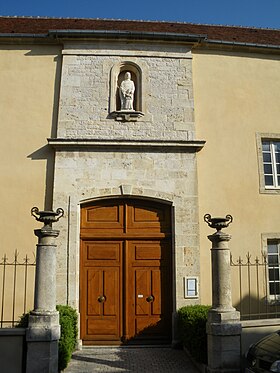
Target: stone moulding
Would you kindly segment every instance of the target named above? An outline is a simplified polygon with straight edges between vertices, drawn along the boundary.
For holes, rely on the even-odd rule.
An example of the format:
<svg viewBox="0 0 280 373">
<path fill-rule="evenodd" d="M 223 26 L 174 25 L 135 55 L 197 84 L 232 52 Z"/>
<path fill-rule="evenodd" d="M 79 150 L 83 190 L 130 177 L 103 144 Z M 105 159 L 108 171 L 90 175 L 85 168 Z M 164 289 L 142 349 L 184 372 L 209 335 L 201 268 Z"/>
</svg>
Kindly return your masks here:
<svg viewBox="0 0 280 373">
<path fill-rule="evenodd" d="M 132 148 L 135 149 L 150 149 L 158 150 L 156 149 L 164 150 L 196 152 L 200 151 L 205 145 L 205 141 L 203 140 L 172 141 L 158 140 L 111 140 L 89 139 L 77 139 L 53 138 L 49 138 L 47 143 L 55 149 L 60 150 L 70 150 L 75 149 L 88 148 L 96 150 L 104 148 L 108 149 L 109 148 L 116 150 L 128 150 Z"/>
<path fill-rule="evenodd" d="M 110 116 L 114 118 L 117 121 L 127 121 L 125 122 L 131 121 L 135 121 L 145 115 L 140 111 L 127 111 L 121 110 L 119 111 L 115 111 L 110 113 Z"/>
</svg>

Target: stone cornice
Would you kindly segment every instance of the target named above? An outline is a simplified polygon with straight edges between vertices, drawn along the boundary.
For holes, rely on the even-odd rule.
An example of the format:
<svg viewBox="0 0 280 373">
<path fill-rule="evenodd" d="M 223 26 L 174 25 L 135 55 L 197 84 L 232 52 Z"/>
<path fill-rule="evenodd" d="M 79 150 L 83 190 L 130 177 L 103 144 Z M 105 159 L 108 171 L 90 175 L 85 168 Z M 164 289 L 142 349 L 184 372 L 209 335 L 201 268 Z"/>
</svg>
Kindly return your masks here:
<svg viewBox="0 0 280 373">
<path fill-rule="evenodd" d="M 204 147 L 205 141 L 203 140 L 177 140 L 127 140 L 121 139 L 117 140 L 93 139 L 82 139 L 48 138 L 48 144 L 57 150 L 67 151 L 72 149 L 77 150 L 89 148 L 89 149 L 96 150 L 110 149 L 119 151 L 132 149 L 139 150 L 139 149 L 167 151 L 197 152 L 199 151 Z"/>
</svg>

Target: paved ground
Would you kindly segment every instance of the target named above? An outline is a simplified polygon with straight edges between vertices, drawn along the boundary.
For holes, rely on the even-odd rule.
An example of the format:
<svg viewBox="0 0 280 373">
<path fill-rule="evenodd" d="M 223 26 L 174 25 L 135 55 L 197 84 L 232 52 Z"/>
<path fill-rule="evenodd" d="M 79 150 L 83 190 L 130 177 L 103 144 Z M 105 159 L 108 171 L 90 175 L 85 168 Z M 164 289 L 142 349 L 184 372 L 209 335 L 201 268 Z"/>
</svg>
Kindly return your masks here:
<svg viewBox="0 0 280 373">
<path fill-rule="evenodd" d="M 160 347 L 100 347 L 88 348 L 75 352 L 69 365 L 64 372 L 67 373 L 80 373 L 103 372 L 136 372 L 141 373 L 145 372 L 164 373 L 199 373 L 187 356 L 183 350 L 176 350 L 166 346 Z"/>
</svg>

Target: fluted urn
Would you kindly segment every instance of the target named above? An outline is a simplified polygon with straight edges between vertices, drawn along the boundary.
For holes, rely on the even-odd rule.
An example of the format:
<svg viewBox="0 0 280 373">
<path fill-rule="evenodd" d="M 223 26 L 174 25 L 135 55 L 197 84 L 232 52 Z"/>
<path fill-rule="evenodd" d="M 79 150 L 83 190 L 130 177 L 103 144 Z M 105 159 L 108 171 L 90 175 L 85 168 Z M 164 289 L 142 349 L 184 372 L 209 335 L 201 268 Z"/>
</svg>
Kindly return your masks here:
<svg viewBox="0 0 280 373">
<path fill-rule="evenodd" d="M 57 222 L 64 214 L 64 210 L 61 208 L 59 208 L 55 211 L 49 210 L 51 211 L 39 211 L 38 207 L 33 207 L 31 210 L 31 214 L 36 220 L 41 222 L 44 223 L 44 228 L 52 228 L 52 223 Z"/>
<path fill-rule="evenodd" d="M 214 217 L 212 218 L 210 214 L 205 214 L 204 216 L 204 220 L 208 225 L 210 227 L 217 230 L 218 233 L 221 229 L 228 227 L 231 222 L 233 221 L 233 217 L 232 216 L 228 214 L 225 218 L 221 217 Z"/>
</svg>

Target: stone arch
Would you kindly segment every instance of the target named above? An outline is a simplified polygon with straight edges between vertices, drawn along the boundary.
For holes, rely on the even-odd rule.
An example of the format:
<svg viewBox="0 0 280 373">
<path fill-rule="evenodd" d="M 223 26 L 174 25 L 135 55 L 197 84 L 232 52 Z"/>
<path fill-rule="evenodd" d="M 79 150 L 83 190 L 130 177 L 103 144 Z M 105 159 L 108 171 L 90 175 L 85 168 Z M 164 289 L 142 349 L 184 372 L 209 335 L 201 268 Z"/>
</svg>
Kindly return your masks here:
<svg viewBox="0 0 280 373">
<path fill-rule="evenodd" d="M 131 198 L 152 200 L 159 203 L 165 203 L 173 205 L 174 203 L 174 194 L 160 191 L 155 189 L 143 188 L 138 186 L 127 184 L 122 184 L 117 187 L 109 188 L 94 188 L 93 190 L 89 190 L 87 194 L 81 199 L 76 201 L 77 205 L 81 205 L 101 199 L 120 198 L 126 196 L 126 197 L 130 196 Z"/>
</svg>

